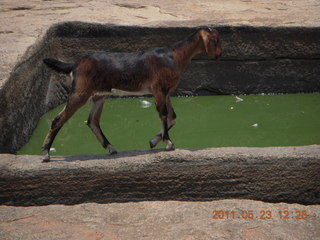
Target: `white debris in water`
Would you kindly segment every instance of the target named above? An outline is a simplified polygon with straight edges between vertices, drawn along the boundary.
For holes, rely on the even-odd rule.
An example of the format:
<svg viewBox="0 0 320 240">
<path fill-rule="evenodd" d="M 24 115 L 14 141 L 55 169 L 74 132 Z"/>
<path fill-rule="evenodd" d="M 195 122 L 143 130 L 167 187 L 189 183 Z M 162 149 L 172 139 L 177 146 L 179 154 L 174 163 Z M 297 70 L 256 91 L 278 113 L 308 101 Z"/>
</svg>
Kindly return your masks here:
<svg viewBox="0 0 320 240">
<path fill-rule="evenodd" d="M 230 107 L 230 110 L 233 110 L 234 108 L 235 107 Z"/>
<path fill-rule="evenodd" d="M 54 148 L 50 148 L 50 152 L 56 152 L 56 149 Z"/>
<path fill-rule="evenodd" d="M 258 127 L 258 123 L 256 123 L 251 126 L 257 128 Z"/>
<path fill-rule="evenodd" d="M 236 103 L 244 101 L 243 99 L 237 96 L 235 96 L 236 100 Z"/>
<path fill-rule="evenodd" d="M 141 107 L 143 108 L 147 108 L 151 107 L 152 103 L 146 100 L 141 100 L 140 103 L 141 103 Z"/>
</svg>

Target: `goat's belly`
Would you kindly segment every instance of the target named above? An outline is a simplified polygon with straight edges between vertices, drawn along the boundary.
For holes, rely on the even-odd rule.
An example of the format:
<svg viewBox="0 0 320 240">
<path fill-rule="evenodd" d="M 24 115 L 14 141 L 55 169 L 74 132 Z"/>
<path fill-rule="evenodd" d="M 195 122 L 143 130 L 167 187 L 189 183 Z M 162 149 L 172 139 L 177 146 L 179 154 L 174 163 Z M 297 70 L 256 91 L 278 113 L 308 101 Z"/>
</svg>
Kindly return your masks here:
<svg viewBox="0 0 320 240">
<path fill-rule="evenodd" d="M 99 92 L 96 94 L 101 95 L 118 96 L 139 96 L 151 94 L 151 93 L 148 89 L 144 89 L 137 91 L 125 91 L 120 89 L 112 88 L 110 92 Z"/>
<path fill-rule="evenodd" d="M 151 94 L 149 90 L 147 89 L 143 89 L 139 91 L 124 91 L 120 89 L 112 88 L 111 90 L 111 94 L 117 96 L 126 96 L 126 95 L 130 96 L 134 95 L 139 96 L 149 94 Z"/>
<path fill-rule="evenodd" d="M 127 96 L 125 95 L 131 96 L 135 96 L 133 95 L 139 96 L 143 95 L 152 94 L 146 89 L 145 89 L 138 91 L 126 91 L 118 89 L 112 88 L 111 91 L 111 95 L 120 96 Z"/>
</svg>

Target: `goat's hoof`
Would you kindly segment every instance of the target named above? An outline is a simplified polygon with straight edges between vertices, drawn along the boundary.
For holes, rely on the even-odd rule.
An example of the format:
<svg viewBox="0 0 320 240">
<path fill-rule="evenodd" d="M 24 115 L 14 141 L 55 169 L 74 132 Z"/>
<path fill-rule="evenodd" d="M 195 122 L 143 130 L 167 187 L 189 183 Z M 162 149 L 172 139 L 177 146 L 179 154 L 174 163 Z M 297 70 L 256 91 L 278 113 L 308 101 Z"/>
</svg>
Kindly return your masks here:
<svg viewBox="0 0 320 240">
<path fill-rule="evenodd" d="M 151 140 L 150 139 L 149 144 L 151 149 L 153 149 L 156 145 L 157 144 L 153 144 L 155 143 Z"/>
<path fill-rule="evenodd" d="M 114 155 L 118 153 L 116 150 L 108 152 L 111 154 L 109 155 Z"/>
<path fill-rule="evenodd" d="M 167 152 L 168 151 L 172 151 L 175 150 L 175 145 L 171 142 L 169 142 L 166 147 Z"/>
<path fill-rule="evenodd" d="M 167 147 L 166 146 L 166 151 L 174 151 L 175 150 L 175 146 L 169 148 Z"/>
<path fill-rule="evenodd" d="M 153 139 L 149 141 L 149 144 L 151 149 L 155 147 L 161 140 L 162 139 L 160 135 L 159 137 L 157 134 L 156 138 Z"/>
<path fill-rule="evenodd" d="M 118 154 L 117 153 L 117 152 L 115 148 L 111 145 L 107 145 L 109 146 L 107 147 L 109 151 L 110 155 Z"/>
<path fill-rule="evenodd" d="M 43 156 L 42 162 L 46 163 L 44 162 L 50 162 L 50 156 L 48 155 L 44 155 L 44 158 Z"/>
</svg>

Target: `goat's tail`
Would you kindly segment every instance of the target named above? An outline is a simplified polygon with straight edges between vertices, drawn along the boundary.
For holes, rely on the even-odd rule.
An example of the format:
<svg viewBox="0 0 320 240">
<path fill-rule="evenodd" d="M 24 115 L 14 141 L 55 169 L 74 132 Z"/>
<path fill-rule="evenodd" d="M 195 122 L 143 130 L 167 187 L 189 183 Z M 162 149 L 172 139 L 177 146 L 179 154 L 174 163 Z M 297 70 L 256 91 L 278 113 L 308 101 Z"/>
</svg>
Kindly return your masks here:
<svg viewBox="0 0 320 240">
<path fill-rule="evenodd" d="M 66 63 L 55 59 L 47 58 L 42 61 L 48 66 L 54 70 L 58 72 L 64 73 L 67 74 L 71 73 L 75 65 L 76 64 L 70 63 Z"/>
</svg>

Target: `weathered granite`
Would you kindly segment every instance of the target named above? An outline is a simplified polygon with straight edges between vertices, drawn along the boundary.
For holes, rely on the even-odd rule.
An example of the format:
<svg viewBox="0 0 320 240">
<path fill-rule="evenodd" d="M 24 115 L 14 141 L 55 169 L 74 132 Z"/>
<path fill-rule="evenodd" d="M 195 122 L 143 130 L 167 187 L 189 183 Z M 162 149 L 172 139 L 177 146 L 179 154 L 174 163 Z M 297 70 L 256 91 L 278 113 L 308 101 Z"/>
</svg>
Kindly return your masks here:
<svg viewBox="0 0 320 240">
<path fill-rule="evenodd" d="M 133 2 L 125 0 L 71 0 L 67 1 L 63 0 L 46 1 L 40 0 L 31 0 L 25 1 L 17 0 L 1 1 L 0 8 L 0 56 L 0 89 L 8 77 L 11 70 L 30 45 L 34 44 L 39 36 L 44 35 L 45 31 L 54 23 L 66 21 L 79 21 L 123 25 L 157 27 L 155 26 L 170 27 L 175 26 L 194 27 L 207 24 L 235 26 L 245 25 L 249 26 L 288 27 L 320 27 L 320 6 L 317 0 L 302 1 L 298 0 L 287 1 L 271 0 L 264 2 L 257 0 L 246 1 L 242 0 L 212 0 L 179 0 L 171 1 L 167 0 L 157 1 L 137 0 Z"/>
<path fill-rule="evenodd" d="M 170 152 L 154 150 L 122 152 L 117 155 L 84 155 L 65 157 L 52 157 L 52 163 L 42 163 L 41 156 L 30 156 L 0 155 L 0 204 L 23 206 L 58 204 L 76 204 L 90 202 L 102 203 L 123 202 L 176 200 L 181 201 L 205 201 L 225 199 L 248 199 L 272 202 L 281 202 L 307 204 L 320 204 L 320 145 L 301 147 L 242 148 L 222 148 L 198 150 L 180 149 Z"/>
<path fill-rule="evenodd" d="M 210 202 L 148 202 L 126 203 L 96 204 L 90 203 L 71 206 L 56 205 L 33 207 L 0 206 L 0 239 L 153 239 L 300 239 L 319 239 L 319 206 L 308 206 L 282 203 L 274 204 L 243 200 L 222 200 Z M 57 0 L 53 1 L 31 0 L 25 3 L 18 0 L 11 0 L 0 3 L 0 54 L 0 89 L 12 70 L 21 67 L 21 57 L 30 45 L 54 23 L 61 21 L 79 20 L 93 22 L 154 27 L 170 27 L 174 26 L 193 27 L 202 25 L 235 26 L 301 27 L 311 28 L 320 26 L 319 4 L 317 0 L 305 1 L 283 1 L 271 0 L 267 2 L 231 0 L 232 1 L 217 0 L 187 1 L 183 0 L 154 2 L 139 0 L 134 3 L 123 1 L 85 0 L 69 1 Z M 9 88 L 14 89 L 15 84 L 18 88 L 27 90 L 13 97 L 0 98 L 0 149 L 18 149 L 22 143 L 26 142 L 40 115 L 33 110 L 47 111 L 48 101 L 44 104 L 35 97 L 47 94 L 46 89 L 52 89 L 53 97 L 49 95 L 47 99 L 63 101 L 68 90 L 67 85 L 56 85 L 56 78 L 62 77 L 43 74 L 50 80 L 49 87 L 38 81 L 38 69 L 40 62 L 29 60 L 30 64 L 20 76 L 13 73 L 20 81 L 13 82 Z M 286 220 L 274 216 L 271 220 L 248 220 L 238 219 L 232 220 L 211 221 L 212 210 L 252 210 L 256 211 L 271 210 L 274 214 L 287 209 L 291 212 L 306 210 L 310 216 L 306 221 L 293 218 Z M 297 57 L 293 59 L 283 59 L 279 62 L 274 59 L 258 60 L 273 71 L 268 72 L 270 79 L 278 72 L 287 69 L 276 65 L 282 61 L 294 68 L 301 63 L 308 67 L 304 71 L 297 73 L 308 79 L 315 70 L 307 59 Z M 256 59 L 241 66 L 240 72 L 255 70 Z M 224 93 L 226 88 L 219 88 L 215 84 L 209 87 L 209 92 Z M 194 89 L 200 94 L 208 94 L 208 84 L 204 84 L 204 89 L 200 86 Z M 0 155 L 0 159 L 16 159 L 14 155 Z M 26 84 L 22 82 L 23 76 L 34 80 Z M 259 67 L 253 74 L 261 77 L 260 71 L 265 72 Z M 271 83 L 264 79 L 260 88 L 265 87 Z M 17 99 L 29 95 L 34 101 Z M 196 79 L 200 73 L 190 71 Z M 6 114 L 8 109 L 13 112 L 13 117 Z M 36 86 L 31 96 L 30 89 L 32 85 Z M 298 49 L 303 46 L 299 44 L 291 46 Z M 297 71 L 288 73 L 295 78 Z M 299 76 L 301 84 L 306 87 L 303 79 Z M 4 124 L 8 120 L 12 120 L 11 125 Z M 306 91 L 317 91 L 311 87 Z M 305 40 L 312 40 L 307 34 Z M 287 83 L 287 87 L 291 88 L 293 84 Z M 31 157 L 32 160 L 41 160 L 36 157 Z M 205 60 L 199 64 L 208 64 Z M 227 68 L 219 66 L 222 71 Z M 269 90 L 276 89 L 273 85 Z M 34 54 L 34 58 L 41 57 Z M 313 57 L 315 61 L 320 57 Z M 70 158 L 74 160 L 82 157 Z M 303 160 L 300 165 L 305 165 Z M 12 162 L 7 162 L 9 167 Z M 8 147 L 11 143 L 13 148 Z"/>
<path fill-rule="evenodd" d="M 51 239 L 58 240 L 116 240 L 175 240 L 179 239 L 198 240 L 268 240 L 272 239 L 291 240 L 318 240 L 320 235 L 320 206 L 279 203 L 275 204 L 249 200 L 220 200 L 204 202 L 164 201 L 148 202 L 100 204 L 92 203 L 80 204 L 71 206 L 59 205 L 28 207 L 0 206 L 0 239 L 17 239 L 32 240 L 36 239 L 47 240 Z M 225 214 L 223 219 L 212 219 L 214 211 L 229 211 L 229 217 Z M 271 213 L 271 219 L 260 219 L 267 210 Z M 308 217 L 304 219 L 295 218 L 304 210 Z M 288 220 L 280 217 L 280 210 L 284 217 L 284 211 L 289 211 Z M 244 219 L 242 213 L 245 218 L 250 210 L 255 217 Z M 234 219 L 230 214 L 234 210 Z"/>
</svg>

